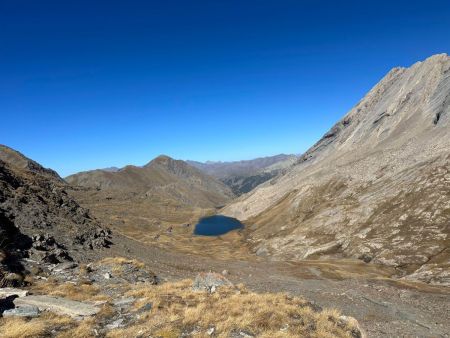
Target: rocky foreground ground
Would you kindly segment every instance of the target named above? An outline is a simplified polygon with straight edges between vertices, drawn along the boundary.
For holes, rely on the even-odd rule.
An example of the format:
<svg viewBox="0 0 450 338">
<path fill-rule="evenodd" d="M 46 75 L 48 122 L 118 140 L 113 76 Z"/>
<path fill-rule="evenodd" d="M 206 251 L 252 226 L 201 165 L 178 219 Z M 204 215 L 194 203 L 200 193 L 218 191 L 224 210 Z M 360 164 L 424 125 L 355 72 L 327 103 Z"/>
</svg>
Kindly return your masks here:
<svg viewBox="0 0 450 338">
<path fill-rule="evenodd" d="M 0 288 L 0 337 L 195 337 L 296 337 L 300 336 L 319 337 L 364 337 L 356 319 L 342 315 L 336 309 L 323 309 L 316 304 L 301 298 L 282 293 L 256 293 L 249 290 L 242 284 L 235 285 L 226 278 L 227 270 L 221 274 L 208 272 L 198 274 L 194 281 L 187 279 L 174 282 L 164 282 L 146 268 L 144 264 L 135 260 L 115 257 L 84 265 L 71 262 L 58 264 L 43 264 L 28 260 L 25 264 L 34 269 L 34 275 L 27 280 L 28 288 Z"/>
<path fill-rule="evenodd" d="M 34 274 L 25 279 L 27 286 L 14 289 L 1 289 L 0 296 L 1 301 L 0 336 L 5 337 L 248 337 L 333 337 L 337 336 L 348 337 L 447 337 L 450 331 L 449 316 L 450 289 L 443 287 L 435 287 L 424 284 L 391 279 L 383 276 L 384 270 L 362 270 L 351 262 L 312 262 L 301 264 L 268 261 L 262 258 L 258 260 L 219 259 L 163 250 L 114 234 L 113 247 L 100 251 L 96 263 L 80 263 L 70 262 L 54 264 L 26 260 L 22 263 Z M 120 253 L 127 258 L 116 258 Z M 106 258 L 112 254 L 115 258 Z"/>
<path fill-rule="evenodd" d="M 162 281 L 170 281 L 188 278 L 192 279 L 202 271 L 227 271 L 227 278 L 236 285 L 242 283 L 250 290 L 260 293 L 271 293 L 284 292 L 294 296 L 304 297 L 320 307 L 339 309 L 343 314 L 356 318 L 368 337 L 448 337 L 450 330 L 450 289 L 404 279 L 393 279 L 389 277 L 390 272 L 382 267 L 353 261 L 312 261 L 303 263 L 272 261 L 262 258 L 256 260 L 248 258 L 222 260 L 212 256 L 204 257 L 171 251 L 163 250 L 135 240 L 117 236 L 113 241 L 117 244 L 110 249 L 118 254 L 125 252 L 127 256 L 137 258 L 152 269 Z"/>
</svg>

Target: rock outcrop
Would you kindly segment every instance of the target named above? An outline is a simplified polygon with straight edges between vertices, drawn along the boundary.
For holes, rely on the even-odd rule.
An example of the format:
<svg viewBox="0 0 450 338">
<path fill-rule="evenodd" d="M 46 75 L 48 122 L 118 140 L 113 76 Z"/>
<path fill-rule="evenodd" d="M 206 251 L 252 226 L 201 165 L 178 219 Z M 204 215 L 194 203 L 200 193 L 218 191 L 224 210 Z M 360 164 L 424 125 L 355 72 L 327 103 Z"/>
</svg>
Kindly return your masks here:
<svg viewBox="0 0 450 338">
<path fill-rule="evenodd" d="M 214 293 L 219 287 L 225 286 L 232 287 L 233 285 L 227 278 L 220 274 L 211 272 L 206 273 L 202 272 L 197 275 L 193 283 L 193 290 L 198 291 L 206 291 L 210 293 Z"/>
<path fill-rule="evenodd" d="M 301 259 L 319 257 L 339 258 L 344 257 L 358 258 L 366 262 L 388 265 L 398 270 L 398 275 L 439 284 L 450 284 L 450 185 L 450 56 L 441 53 L 407 68 L 394 68 L 345 116 L 302 156 L 297 164 L 286 174 L 260 186 L 224 209 L 223 213 L 247 222 L 250 239 L 255 251 L 262 248 L 276 259 Z"/>
<path fill-rule="evenodd" d="M 44 168 L 34 161 L 6 146 L 0 146 L 0 248 L 3 252 L 4 257 L 0 263 L 4 267 L 0 269 L 0 274 L 17 273 L 21 270 L 20 258 L 29 257 L 39 261 L 54 263 L 76 259 L 81 259 L 86 256 L 86 250 L 97 249 L 109 246 L 110 231 L 103 227 L 90 215 L 88 210 L 80 207 L 67 191 L 69 187 L 53 170 Z"/>
</svg>

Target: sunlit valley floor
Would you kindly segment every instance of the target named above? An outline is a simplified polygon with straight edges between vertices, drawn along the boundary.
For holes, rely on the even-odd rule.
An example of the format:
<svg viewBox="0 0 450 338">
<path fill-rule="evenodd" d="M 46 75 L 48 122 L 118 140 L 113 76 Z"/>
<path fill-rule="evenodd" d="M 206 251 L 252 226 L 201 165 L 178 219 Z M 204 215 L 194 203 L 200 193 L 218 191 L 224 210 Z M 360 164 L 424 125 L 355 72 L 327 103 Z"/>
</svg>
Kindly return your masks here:
<svg viewBox="0 0 450 338">
<path fill-rule="evenodd" d="M 90 208 L 98 218 L 111 225 L 117 235 L 115 250 L 122 256 L 124 251 L 128 257 L 145 262 L 158 275 L 168 280 L 176 280 L 186 278 L 194 278 L 196 274 L 205 271 L 226 272 L 226 277 L 236 284 L 241 283 L 258 292 L 288 292 L 294 295 L 303 296 L 324 307 L 340 309 L 343 313 L 357 318 L 364 330 L 371 336 L 429 334 L 444 335 L 448 327 L 446 321 L 450 291 L 447 287 L 434 286 L 423 283 L 398 279 L 396 269 L 377 264 L 368 264 L 358 259 L 329 259 L 323 258 L 300 261 L 290 261 L 275 259 L 269 256 L 255 254 L 246 229 L 232 232 L 219 236 L 197 236 L 193 234 L 195 225 L 201 217 L 219 212 L 214 209 L 189 209 L 167 203 L 157 207 L 154 202 L 147 202 L 127 204 L 126 199 L 116 201 L 108 197 L 102 202 L 98 191 L 74 191 L 81 204 Z"/>
</svg>

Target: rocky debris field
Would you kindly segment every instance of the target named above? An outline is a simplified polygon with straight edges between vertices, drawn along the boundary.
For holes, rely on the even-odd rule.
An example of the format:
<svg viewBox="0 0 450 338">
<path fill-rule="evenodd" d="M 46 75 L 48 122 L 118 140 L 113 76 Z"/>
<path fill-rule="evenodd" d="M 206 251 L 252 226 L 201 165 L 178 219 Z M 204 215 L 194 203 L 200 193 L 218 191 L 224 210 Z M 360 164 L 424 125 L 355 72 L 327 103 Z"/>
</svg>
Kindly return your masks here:
<svg viewBox="0 0 450 338">
<path fill-rule="evenodd" d="M 28 260 L 24 261 L 24 265 L 34 273 L 28 277 L 28 285 L 26 289 L 12 288 L 6 288 L 0 289 L 0 311 L 5 319 L 15 320 L 20 317 L 26 320 L 33 318 L 40 319 L 48 313 L 70 318 L 71 325 L 59 327 L 58 320 L 54 324 L 46 323 L 50 326 L 42 332 L 20 333 L 20 330 L 10 335 L 12 338 L 16 334 L 21 337 L 48 336 L 57 336 L 69 328 L 74 337 L 82 335 L 74 328 L 78 328 L 86 321 L 94 323 L 96 328 L 91 330 L 88 336 L 103 336 L 106 331 L 121 327 L 130 320 L 127 310 L 136 299 L 122 296 L 124 292 L 138 285 L 155 285 L 159 282 L 157 277 L 146 269 L 138 262 L 121 258 L 112 258 L 89 264 L 79 264 L 72 262 L 53 264 Z M 5 336 L 9 334 L 0 330 Z M 103 316 L 104 312 L 108 312 L 108 315 Z"/>
<path fill-rule="evenodd" d="M 328 260 L 296 262 L 287 262 L 273 261 L 264 256 L 257 259 L 232 258 L 222 259 L 221 255 L 204 257 L 197 255 L 181 253 L 174 250 L 166 250 L 114 234 L 113 241 L 117 244 L 111 247 L 110 252 L 116 255 L 126 252 L 127 256 L 141 261 L 159 276 L 161 281 L 171 281 L 183 279 L 194 279 L 204 271 L 222 272 L 223 276 L 235 285 L 243 284 L 250 290 L 257 293 L 276 293 L 283 292 L 293 296 L 304 297 L 316 306 L 327 308 L 336 308 L 345 314 L 356 318 L 368 337 L 448 337 L 450 330 L 448 319 L 450 315 L 450 288 L 441 286 L 432 286 L 424 283 L 390 278 L 391 272 L 382 266 L 366 264 L 358 260 Z"/>
<path fill-rule="evenodd" d="M 29 283 L 28 288 L 0 288 L 0 337 L 196 337 L 296 337 L 300 336 L 321 337 L 363 337 L 364 333 L 355 319 L 341 314 L 336 310 L 324 309 L 299 297 L 294 297 L 279 293 L 253 293 L 242 285 L 235 285 L 222 274 L 209 272 L 198 274 L 195 280 L 183 280 L 176 282 L 162 282 L 140 262 L 115 256 L 87 265 L 72 263 L 52 264 L 39 262 L 40 270 Z"/>
</svg>

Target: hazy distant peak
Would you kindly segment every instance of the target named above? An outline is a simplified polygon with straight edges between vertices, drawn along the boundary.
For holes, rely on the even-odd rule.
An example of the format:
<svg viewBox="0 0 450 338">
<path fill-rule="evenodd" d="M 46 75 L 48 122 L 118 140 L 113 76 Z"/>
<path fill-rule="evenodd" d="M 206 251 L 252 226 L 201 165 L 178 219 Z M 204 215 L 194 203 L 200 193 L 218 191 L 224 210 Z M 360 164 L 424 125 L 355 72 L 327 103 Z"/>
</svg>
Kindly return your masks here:
<svg viewBox="0 0 450 338">
<path fill-rule="evenodd" d="M 192 161 L 185 161 L 189 164 L 214 177 L 221 179 L 227 178 L 233 176 L 248 176 L 253 175 L 275 164 L 290 160 L 297 157 L 294 155 L 279 154 L 273 156 L 261 157 L 250 160 L 245 160 L 225 162 L 220 162 L 208 161 L 204 162 Z"/>
<path fill-rule="evenodd" d="M 101 169 L 102 171 L 111 172 L 116 172 L 120 170 L 120 168 L 119 167 L 111 166 L 113 167 L 109 167 Z"/>
<path fill-rule="evenodd" d="M 158 156 L 152 161 L 172 161 L 175 160 L 171 157 L 167 155 L 163 154 L 162 154 Z"/>
</svg>

